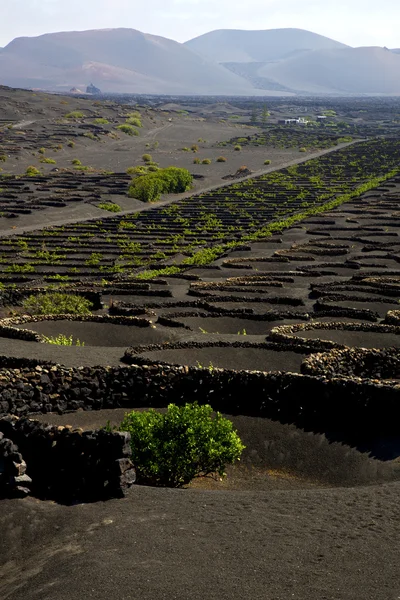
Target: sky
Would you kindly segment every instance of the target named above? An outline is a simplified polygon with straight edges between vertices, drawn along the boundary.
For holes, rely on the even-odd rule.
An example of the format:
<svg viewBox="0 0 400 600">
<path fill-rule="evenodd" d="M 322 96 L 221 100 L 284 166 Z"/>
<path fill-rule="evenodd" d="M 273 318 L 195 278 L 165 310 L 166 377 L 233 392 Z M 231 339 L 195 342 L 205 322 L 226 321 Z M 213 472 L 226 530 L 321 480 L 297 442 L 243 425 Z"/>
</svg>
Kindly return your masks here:
<svg viewBox="0 0 400 600">
<path fill-rule="evenodd" d="M 170 38 L 182 42 L 215 29 L 268 29 L 284 27 L 293 27 L 305 29 L 327 36 L 352 46 L 385 46 L 391 48 L 400 48 L 400 0 L 287 0 L 152 0 L 148 3 L 141 0 L 0 0 L 0 48 L 16 37 L 33 36 L 59 31 L 129 27 L 145 32 Z"/>
</svg>

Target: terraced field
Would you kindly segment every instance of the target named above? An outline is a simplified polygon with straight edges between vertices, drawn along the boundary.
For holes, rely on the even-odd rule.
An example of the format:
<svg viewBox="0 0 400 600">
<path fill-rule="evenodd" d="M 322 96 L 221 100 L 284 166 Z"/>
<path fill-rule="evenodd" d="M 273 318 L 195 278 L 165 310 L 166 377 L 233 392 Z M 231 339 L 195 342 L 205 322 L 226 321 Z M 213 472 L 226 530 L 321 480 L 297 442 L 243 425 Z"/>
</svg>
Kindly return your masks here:
<svg viewBox="0 0 400 600">
<path fill-rule="evenodd" d="M 51 228 L 21 236 L 0 240 L 0 279 L 3 283 L 20 281 L 49 280 L 55 277 L 60 281 L 69 282 L 85 279 L 95 281 L 112 279 L 115 274 L 136 275 L 143 279 L 159 274 L 177 274 L 185 266 L 207 264 L 219 255 L 244 243 L 267 237 L 274 231 L 278 231 L 300 217 L 319 212 L 325 205 L 339 197 L 341 201 L 379 184 L 378 180 L 394 173 L 399 161 L 400 142 L 395 138 L 363 142 L 293 167 L 230 185 L 229 187 L 187 198 L 162 208 L 157 208 L 144 212 Z M 124 181 L 112 179 L 107 183 L 119 191 Z"/>
</svg>

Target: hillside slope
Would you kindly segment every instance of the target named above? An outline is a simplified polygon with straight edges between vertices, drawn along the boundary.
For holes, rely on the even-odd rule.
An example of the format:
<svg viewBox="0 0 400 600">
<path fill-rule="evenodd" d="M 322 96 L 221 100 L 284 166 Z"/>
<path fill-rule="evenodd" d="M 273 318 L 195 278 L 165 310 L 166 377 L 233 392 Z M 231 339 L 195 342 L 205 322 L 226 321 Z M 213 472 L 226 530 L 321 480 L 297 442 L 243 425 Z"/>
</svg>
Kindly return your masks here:
<svg viewBox="0 0 400 600">
<path fill-rule="evenodd" d="M 251 87 L 245 80 L 221 67 L 200 57 L 184 45 L 168 39 L 143 33 L 130 29 L 114 29 L 48 34 L 33 38 L 17 38 L 0 51 L 0 83 L 11 86 L 66 90 L 72 87 L 85 87 L 91 80 L 104 91 L 147 93 L 243 94 L 249 92 Z"/>
<path fill-rule="evenodd" d="M 322 50 L 299 54 L 284 61 L 266 64 L 257 71 L 259 76 L 278 81 L 282 85 L 297 90 L 305 90 L 311 93 L 329 93 L 333 92 L 348 94 L 400 94 L 400 56 L 383 48 L 371 47 L 369 48 L 349 48 L 334 50 Z"/>
<path fill-rule="evenodd" d="M 346 45 L 326 37 L 305 30 L 287 28 L 289 29 L 277 29 L 253 31 L 224 29 L 210 32 L 188 41 L 184 44 L 190 49 L 207 58 L 219 63 L 234 62 L 263 62 L 285 58 L 300 50 L 313 50 L 346 48 Z"/>
</svg>

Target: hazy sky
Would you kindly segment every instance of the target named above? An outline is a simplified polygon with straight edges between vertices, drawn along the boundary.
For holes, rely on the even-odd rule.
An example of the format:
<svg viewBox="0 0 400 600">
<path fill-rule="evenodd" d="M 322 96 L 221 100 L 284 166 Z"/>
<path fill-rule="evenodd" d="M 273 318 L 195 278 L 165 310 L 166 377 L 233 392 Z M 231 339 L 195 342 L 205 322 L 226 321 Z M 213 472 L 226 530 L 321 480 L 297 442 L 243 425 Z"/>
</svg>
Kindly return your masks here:
<svg viewBox="0 0 400 600">
<path fill-rule="evenodd" d="M 400 48 L 400 0 L 194 0 L 152 0 L 148 2 L 141 0 L 0 0 L 0 46 L 4 46 L 15 37 L 40 35 L 47 32 L 103 28 L 128 27 L 182 41 L 212 30 L 224 28 L 249 29 L 266 29 L 284 27 L 296 27 L 310 30 L 354 46 L 369 46 L 374 45 Z"/>
</svg>

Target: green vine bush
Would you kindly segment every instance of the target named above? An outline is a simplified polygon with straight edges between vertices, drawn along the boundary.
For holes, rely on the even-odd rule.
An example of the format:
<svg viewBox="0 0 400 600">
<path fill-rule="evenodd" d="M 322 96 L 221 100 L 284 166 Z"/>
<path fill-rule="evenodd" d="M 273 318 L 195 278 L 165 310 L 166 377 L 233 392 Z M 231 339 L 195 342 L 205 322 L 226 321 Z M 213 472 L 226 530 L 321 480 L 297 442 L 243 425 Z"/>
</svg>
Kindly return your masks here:
<svg viewBox="0 0 400 600">
<path fill-rule="evenodd" d="M 46 293 L 35 295 L 31 295 L 26 298 L 23 303 L 23 307 L 30 315 L 46 315 L 69 314 L 87 315 L 91 314 L 92 303 L 84 297 L 78 295 L 55 292 L 56 293 Z"/>
<path fill-rule="evenodd" d="M 133 180 L 128 192 L 128 196 L 136 198 L 145 202 L 151 202 L 159 199 L 162 193 L 181 193 L 189 190 L 192 184 L 192 175 L 185 169 L 174 167 L 170 167 L 163 169 L 159 169 L 155 172 L 149 172 L 144 175 L 140 175 Z"/>
<path fill-rule="evenodd" d="M 162 414 L 152 409 L 145 412 L 134 411 L 126 415 L 120 426 L 120 431 L 128 431 L 131 436 L 132 460 L 136 469 L 137 483 L 147 485 L 170 487 L 181 487 L 188 484 L 196 477 L 217 474 L 221 477 L 225 475 L 226 465 L 233 464 L 239 460 L 244 447 L 232 423 L 218 412 L 213 416 L 212 406 L 194 403 L 181 406 L 170 404 L 166 413 Z"/>
</svg>

